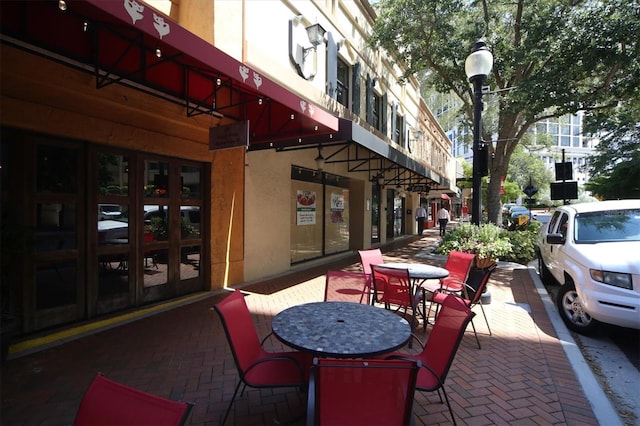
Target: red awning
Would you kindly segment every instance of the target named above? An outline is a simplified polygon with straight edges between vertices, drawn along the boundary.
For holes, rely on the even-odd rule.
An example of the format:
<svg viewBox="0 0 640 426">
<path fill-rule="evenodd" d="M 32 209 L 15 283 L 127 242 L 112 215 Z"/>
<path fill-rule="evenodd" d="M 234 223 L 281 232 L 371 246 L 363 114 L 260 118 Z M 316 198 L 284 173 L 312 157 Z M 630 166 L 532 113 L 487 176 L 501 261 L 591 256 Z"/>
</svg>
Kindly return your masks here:
<svg viewBox="0 0 640 426">
<path fill-rule="evenodd" d="M 174 22 L 169 17 L 142 3 L 109 0 L 90 0 L 78 1 L 66 0 L 67 11 L 59 10 L 57 1 L 1 2 L 2 40 L 37 52 L 96 74 L 97 88 L 115 83 L 128 85 L 177 103 L 184 104 L 188 115 L 209 114 L 220 119 L 222 125 L 243 120 L 249 120 L 250 144 L 268 143 L 276 139 L 293 137 L 298 138 L 329 134 L 338 131 L 338 118 L 273 81 L 255 69 L 233 58 Z M 158 48 L 161 52 L 160 58 L 155 54 Z"/>
<path fill-rule="evenodd" d="M 450 198 L 447 194 L 443 193 L 442 193 L 440 197 L 442 199 L 446 200 L 450 200 Z"/>
</svg>

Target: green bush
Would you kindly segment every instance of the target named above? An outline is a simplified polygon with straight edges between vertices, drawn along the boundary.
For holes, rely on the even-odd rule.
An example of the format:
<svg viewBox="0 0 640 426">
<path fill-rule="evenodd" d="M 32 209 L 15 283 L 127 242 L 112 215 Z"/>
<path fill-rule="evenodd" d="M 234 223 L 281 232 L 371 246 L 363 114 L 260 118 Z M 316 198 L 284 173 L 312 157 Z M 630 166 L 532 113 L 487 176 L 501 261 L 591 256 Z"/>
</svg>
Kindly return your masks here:
<svg viewBox="0 0 640 426">
<path fill-rule="evenodd" d="M 484 224 L 477 226 L 470 224 L 463 224 L 446 233 L 444 237 L 443 241 L 438 250 L 439 253 L 446 255 L 452 250 L 475 254 L 479 258 L 503 259 L 511 254 L 512 250 L 512 246 L 508 238 L 503 235 L 503 230 L 498 226 L 491 224 Z"/>
<path fill-rule="evenodd" d="M 525 264 L 536 258 L 537 237 L 540 224 L 535 221 L 511 231 L 489 223 L 478 226 L 470 224 L 463 224 L 446 233 L 437 251 L 439 254 L 446 255 L 452 250 L 476 254 L 477 258 L 490 258 Z"/>
<path fill-rule="evenodd" d="M 517 263 L 526 264 L 536 258 L 536 254 L 537 240 L 540 223 L 534 221 L 513 231 L 504 231 L 504 233 L 511 243 L 514 248 L 511 255 L 504 258 L 506 260 Z"/>
</svg>

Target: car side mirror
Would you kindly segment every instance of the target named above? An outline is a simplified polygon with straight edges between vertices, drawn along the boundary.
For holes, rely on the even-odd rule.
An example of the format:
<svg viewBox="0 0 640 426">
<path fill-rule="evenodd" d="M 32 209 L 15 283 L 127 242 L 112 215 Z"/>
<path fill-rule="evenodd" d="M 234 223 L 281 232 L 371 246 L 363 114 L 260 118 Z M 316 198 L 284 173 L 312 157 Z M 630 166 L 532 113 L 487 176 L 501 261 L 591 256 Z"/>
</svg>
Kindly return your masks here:
<svg viewBox="0 0 640 426">
<path fill-rule="evenodd" d="M 553 234 L 548 234 L 546 239 L 548 244 L 564 244 L 565 242 L 565 238 L 563 234 L 557 233 L 551 233 Z"/>
</svg>

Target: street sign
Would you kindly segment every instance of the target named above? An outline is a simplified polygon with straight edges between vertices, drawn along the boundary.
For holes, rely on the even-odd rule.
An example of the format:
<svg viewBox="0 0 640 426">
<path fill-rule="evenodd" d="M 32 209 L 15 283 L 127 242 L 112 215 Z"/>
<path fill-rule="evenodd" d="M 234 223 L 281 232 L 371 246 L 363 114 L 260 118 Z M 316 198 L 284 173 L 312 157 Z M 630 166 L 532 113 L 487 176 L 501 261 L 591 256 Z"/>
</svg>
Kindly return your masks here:
<svg viewBox="0 0 640 426">
<path fill-rule="evenodd" d="M 572 180 L 572 162 L 561 162 L 559 163 L 555 163 L 555 172 L 557 181 L 561 181 Z"/>
<path fill-rule="evenodd" d="M 535 187 L 531 185 L 528 185 L 528 186 L 524 188 L 523 192 L 530 198 L 538 192 L 538 189 Z"/>
<path fill-rule="evenodd" d="M 551 200 L 561 200 L 578 199 L 578 189 L 576 181 L 569 181 L 567 182 L 558 182 L 550 184 L 551 194 Z"/>
</svg>

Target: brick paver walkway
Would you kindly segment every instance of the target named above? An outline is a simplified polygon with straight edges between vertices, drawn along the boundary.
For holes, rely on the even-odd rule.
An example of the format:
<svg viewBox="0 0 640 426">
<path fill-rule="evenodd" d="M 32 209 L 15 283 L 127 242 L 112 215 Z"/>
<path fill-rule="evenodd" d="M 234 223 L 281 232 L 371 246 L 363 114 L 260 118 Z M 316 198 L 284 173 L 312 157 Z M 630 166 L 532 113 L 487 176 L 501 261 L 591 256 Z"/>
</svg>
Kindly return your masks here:
<svg viewBox="0 0 640 426">
<path fill-rule="evenodd" d="M 237 378 L 237 372 L 219 320 L 212 307 L 227 294 L 219 291 L 202 300 L 9 361 L 2 367 L 1 388 L 2 400 L 1 425 L 71 425 L 83 394 L 96 372 L 139 389 L 176 400 L 192 401 L 196 404 L 187 425 L 218 425 L 231 397 Z M 479 309 L 475 321 L 482 347 L 478 349 L 470 326 L 463 340 L 445 385 L 459 425 L 517 424 L 522 425 L 596 425 L 597 421 L 564 353 L 527 269 L 501 266 L 492 276 L 489 286 L 493 302 L 485 307 L 493 333 L 490 337 Z M 260 336 L 268 334 L 272 317 L 287 306 L 323 298 L 323 274 L 328 269 L 359 269 L 357 255 L 352 254 L 332 263 L 301 270 L 291 274 L 242 286 Z M 279 420 L 294 418 L 305 411 L 305 396 L 294 389 L 248 389 L 237 398 L 227 424 L 252 425 L 277 424 Z M 424 237 L 410 237 L 384 247 L 383 252 L 387 261 L 427 262 L 441 266 L 444 259 L 431 256 L 428 251 L 437 237 L 434 230 L 427 230 Z M 446 405 L 439 402 L 437 394 L 417 392 L 414 408 L 416 424 L 451 424 Z M 283 348 L 273 337 L 267 344 L 270 349 Z M 429 336 L 419 328 L 415 333 L 424 340 Z"/>
</svg>

